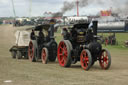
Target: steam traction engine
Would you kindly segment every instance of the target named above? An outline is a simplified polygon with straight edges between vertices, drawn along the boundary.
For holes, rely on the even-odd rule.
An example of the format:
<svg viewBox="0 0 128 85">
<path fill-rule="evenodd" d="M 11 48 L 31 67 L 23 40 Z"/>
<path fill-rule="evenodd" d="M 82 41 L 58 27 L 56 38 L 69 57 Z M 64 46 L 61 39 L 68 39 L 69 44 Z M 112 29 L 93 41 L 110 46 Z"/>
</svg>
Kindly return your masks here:
<svg viewBox="0 0 128 85">
<path fill-rule="evenodd" d="M 54 62 L 56 60 L 57 52 L 57 44 L 54 38 L 54 26 L 53 24 L 49 25 L 50 24 L 46 24 L 44 25 L 40 25 L 35 27 L 35 28 L 31 34 L 31 41 L 30 41 L 28 50 L 29 60 L 33 61 L 31 62 L 38 61 L 40 59 L 43 61 L 41 62 L 45 64 L 49 61 Z M 42 31 L 45 30 L 46 33 L 47 31 L 46 35 L 47 34 L 45 37 Z M 33 32 L 38 31 L 39 34 L 37 35 Z"/>
<path fill-rule="evenodd" d="M 65 36 L 64 34 L 64 40 L 60 41 L 59 45 L 58 46 L 58 51 L 57 55 L 58 57 L 58 61 L 60 65 L 60 66 L 65 67 L 69 67 L 72 65 L 70 64 L 74 64 L 78 61 L 80 61 L 81 65 L 81 67 L 85 70 L 89 70 L 91 66 L 95 63 L 95 61 L 99 60 L 100 65 L 102 69 L 108 69 L 110 67 L 111 63 L 111 56 L 108 50 L 104 49 L 102 49 L 101 43 L 97 42 L 98 38 L 97 33 L 97 23 L 98 23 L 97 21 L 93 21 L 93 24 L 92 29 L 88 29 L 89 23 L 79 24 L 75 24 L 70 30 L 70 32 L 66 31 L 65 30 L 66 34 Z"/>
</svg>

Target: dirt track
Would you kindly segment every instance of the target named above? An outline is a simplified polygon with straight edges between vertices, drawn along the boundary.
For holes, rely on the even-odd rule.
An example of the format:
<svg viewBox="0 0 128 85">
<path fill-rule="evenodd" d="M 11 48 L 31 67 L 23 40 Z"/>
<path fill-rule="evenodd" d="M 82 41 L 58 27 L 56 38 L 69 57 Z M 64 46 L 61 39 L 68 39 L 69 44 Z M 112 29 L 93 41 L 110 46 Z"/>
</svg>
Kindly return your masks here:
<svg viewBox="0 0 128 85">
<path fill-rule="evenodd" d="M 110 49 L 109 49 L 111 53 L 112 57 L 112 65 L 110 69 L 108 70 L 102 70 L 100 67 L 98 61 L 89 71 L 85 71 L 81 68 L 80 63 L 73 65 L 69 68 L 66 68 L 60 67 L 58 63 L 57 62 L 53 63 L 49 63 L 46 65 L 45 65 L 40 62 L 33 63 L 28 60 L 20 60 L 12 59 L 10 56 L 9 49 L 15 42 L 14 31 L 18 28 L 14 28 L 10 25 L 6 26 L 0 26 L 0 68 L 0 85 L 128 85 L 128 50 Z M 12 80 L 12 82 L 10 83 L 5 83 L 4 81 L 6 80 Z"/>
</svg>

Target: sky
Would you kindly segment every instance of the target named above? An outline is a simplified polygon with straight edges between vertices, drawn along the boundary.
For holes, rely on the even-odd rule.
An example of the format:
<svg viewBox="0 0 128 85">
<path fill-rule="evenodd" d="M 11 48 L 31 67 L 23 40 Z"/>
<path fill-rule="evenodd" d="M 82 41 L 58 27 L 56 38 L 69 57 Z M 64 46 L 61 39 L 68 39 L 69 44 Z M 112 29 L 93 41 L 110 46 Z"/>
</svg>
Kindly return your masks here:
<svg viewBox="0 0 128 85">
<path fill-rule="evenodd" d="M 43 16 L 43 13 L 46 12 L 57 12 L 61 11 L 61 9 L 63 6 L 63 2 L 66 1 L 72 2 L 74 0 L 32 0 L 31 9 L 31 16 Z M 29 10 L 30 4 L 30 0 L 13 0 L 14 1 L 15 10 L 16 12 L 16 16 L 22 17 L 27 16 L 29 16 Z M 99 5 L 99 4 L 92 3 L 87 6 L 79 9 L 80 11 L 80 15 L 93 15 L 97 14 L 100 10 L 105 10 L 110 9 L 110 6 L 107 6 L 107 4 L 103 4 Z M 0 17 L 7 17 L 14 16 L 13 12 L 12 3 L 11 0 L 0 0 Z M 76 13 L 76 6 L 75 8 L 71 10 L 66 12 L 67 13 L 63 14 L 69 16 L 76 15 L 77 11 Z M 116 0 L 121 2 L 118 3 L 122 3 L 122 1 L 127 1 L 125 0 Z M 110 0 L 103 0 L 107 2 L 108 1 L 112 1 Z M 95 1 L 97 0 L 92 0 Z"/>
</svg>

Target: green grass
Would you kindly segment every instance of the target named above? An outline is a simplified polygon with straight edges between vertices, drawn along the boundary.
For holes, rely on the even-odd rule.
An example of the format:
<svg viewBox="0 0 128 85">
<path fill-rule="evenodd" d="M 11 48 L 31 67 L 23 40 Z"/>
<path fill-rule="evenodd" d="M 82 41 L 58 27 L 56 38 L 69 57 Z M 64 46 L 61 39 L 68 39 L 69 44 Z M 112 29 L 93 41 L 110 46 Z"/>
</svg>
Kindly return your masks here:
<svg viewBox="0 0 128 85">
<path fill-rule="evenodd" d="M 59 43 L 63 38 L 61 34 L 61 30 L 60 29 L 56 31 L 58 32 L 55 33 L 57 43 Z"/>
<path fill-rule="evenodd" d="M 128 33 L 116 33 L 116 38 L 118 45 L 109 45 L 107 46 L 103 45 L 104 48 L 113 49 L 117 49 L 128 50 L 128 48 L 125 47 L 125 43 L 124 43 L 127 39 L 128 41 Z M 103 36 L 106 37 L 110 35 L 109 33 L 104 33 Z M 101 35 L 100 33 L 99 35 Z"/>
<path fill-rule="evenodd" d="M 128 33 L 116 33 L 115 36 L 116 34 L 116 38 L 119 45 L 124 45 L 124 43 L 127 39 L 128 41 Z M 104 33 L 103 36 L 106 37 L 110 35 L 110 33 Z M 100 32 L 99 35 L 102 35 Z"/>
<path fill-rule="evenodd" d="M 0 51 L 0 85 L 123 85 L 128 84 L 128 60 L 128 52 L 126 49 L 125 51 L 126 48 L 121 47 L 121 49 L 120 48 L 120 44 L 118 49 L 117 50 L 118 46 L 111 46 L 109 45 L 104 48 L 108 48 L 111 53 L 112 59 L 112 61 L 111 66 L 109 70 L 102 70 L 99 65 L 99 62 L 97 62 L 91 67 L 89 71 L 86 71 L 81 68 L 80 62 L 76 63 L 77 64 L 72 64 L 70 68 L 64 68 L 59 65 L 58 61 L 54 62 L 48 62 L 48 64 L 43 64 L 40 62 L 33 62 L 33 63 L 28 60 L 22 59 L 18 60 L 16 59 L 12 59 L 9 51 L 8 51 L 10 47 L 14 44 L 15 41 L 14 34 L 13 34 L 15 29 L 20 28 L 15 28 L 11 26 L 0 26 L 0 36 L 1 40 L 0 45 L 1 46 Z M 59 29 L 57 33 L 55 33 L 57 42 L 59 42 L 62 38 L 61 34 Z M 12 80 L 12 82 L 10 83 L 5 83 L 4 81 L 6 80 Z M 119 36 L 125 35 L 123 34 L 119 34 Z M 122 49 L 123 49 L 125 50 L 121 50 Z"/>
</svg>

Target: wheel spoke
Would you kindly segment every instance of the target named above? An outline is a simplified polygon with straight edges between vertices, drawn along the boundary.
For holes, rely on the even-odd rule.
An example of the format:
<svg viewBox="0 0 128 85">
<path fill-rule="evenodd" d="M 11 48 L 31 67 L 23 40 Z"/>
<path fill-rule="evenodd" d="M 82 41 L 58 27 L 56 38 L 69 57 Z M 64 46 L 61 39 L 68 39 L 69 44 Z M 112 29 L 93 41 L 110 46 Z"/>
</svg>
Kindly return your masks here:
<svg viewBox="0 0 128 85">
<path fill-rule="evenodd" d="M 59 52 L 59 56 L 62 56 L 64 54 L 60 53 Z"/>
<path fill-rule="evenodd" d="M 88 61 L 89 60 L 88 57 L 85 57 L 85 61 Z"/>
<path fill-rule="evenodd" d="M 63 48 L 64 52 L 67 52 L 67 49 L 65 45 Z"/>
<path fill-rule="evenodd" d="M 83 63 L 84 69 L 86 67 L 86 63 Z"/>
<path fill-rule="evenodd" d="M 85 67 L 87 67 L 87 62 L 85 62 Z"/>
<path fill-rule="evenodd" d="M 66 57 L 68 54 L 66 50 L 64 54 Z"/>
<path fill-rule="evenodd" d="M 108 56 L 107 55 L 105 56 L 106 60 L 108 60 Z"/>
<path fill-rule="evenodd" d="M 59 60 L 61 61 L 59 62 L 64 63 L 64 59 L 63 58 Z"/>
<path fill-rule="evenodd" d="M 61 48 L 60 46 L 60 50 L 63 50 L 62 46 Z"/>
<path fill-rule="evenodd" d="M 64 61 L 68 60 L 67 59 L 67 56 L 64 55 Z"/>
<path fill-rule="evenodd" d="M 106 64 L 108 64 L 108 61 L 105 61 Z"/>
<path fill-rule="evenodd" d="M 84 58 L 82 54 L 81 59 L 84 64 L 85 59 Z"/>
</svg>

